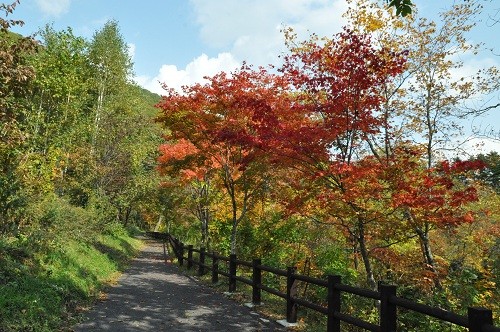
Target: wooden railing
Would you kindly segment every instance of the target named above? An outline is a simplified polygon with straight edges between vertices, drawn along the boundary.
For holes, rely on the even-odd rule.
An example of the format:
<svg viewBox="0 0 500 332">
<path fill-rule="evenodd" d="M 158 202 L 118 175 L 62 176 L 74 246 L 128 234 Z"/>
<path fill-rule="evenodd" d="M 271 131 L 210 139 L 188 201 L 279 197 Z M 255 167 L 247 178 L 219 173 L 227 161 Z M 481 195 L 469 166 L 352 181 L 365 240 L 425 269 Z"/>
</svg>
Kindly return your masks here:
<svg viewBox="0 0 500 332">
<path fill-rule="evenodd" d="M 471 332 L 500 332 L 500 328 L 493 325 L 492 311 L 488 309 L 475 307 L 469 307 L 467 316 L 460 315 L 441 309 L 414 302 L 396 295 L 396 286 L 379 283 L 378 291 L 374 291 L 342 284 L 340 275 L 328 275 L 327 280 L 297 274 L 297 267 L 289 267 L 285 270 L 272 267 L 261 264 L 261 259 L 255 259 L 251 262 L 236 259 L 236 255 L 222 256 L 214 252 L 210 253 L 206 252 L 204 248 L 196 249 L 191 245 L 185 245 L 177 239 L 169 234 L 152 232 L 150 236 L 168 242 L 171 246 L 180 266 L 186 263 L 188 271 L 197 265 L 199 276 L 204 275 L 210 270 L 212 283 L 218 283 L 220 274 L 228 278 L 228 292 L 236 292 L 236 282 L 241 282 L 252 287 L 252 303 L 256 305 L 261 304 L 261 294 L 262 290 L 286 300 L 286 322 L 291 323 L 297 323 L 297 307 L 301 306 L 311 309 L 327 316 L 327 332 L 340 332 L 341 321 L 351 325 L 363 328 L 369 331 L 386 332 L 397 331 L 397 308 L 403 308 L 466 328 Z M 341 312 L 341 298 L 342 292 L 359 296 L 379 301 L 379 325 L 374 324 Z M 299 281 L 325 288 L 327 292 L 326 306 L 311 302 L 298 296 L 297 286 Z M 262 276 L 263 271 L 286 278 L 286 293 L 263 284 Z M 252 279 L 237 275 L 238 265 L 252 269 Z M 219 264 L 222 260 L 229 267 L 225 270 L 219 268 Z M 207 258 L 211 258 L 211 264 L 206 263 Z M 193 253 L 197 253 L 198 259 L 193 258 Z"/>
</svg>

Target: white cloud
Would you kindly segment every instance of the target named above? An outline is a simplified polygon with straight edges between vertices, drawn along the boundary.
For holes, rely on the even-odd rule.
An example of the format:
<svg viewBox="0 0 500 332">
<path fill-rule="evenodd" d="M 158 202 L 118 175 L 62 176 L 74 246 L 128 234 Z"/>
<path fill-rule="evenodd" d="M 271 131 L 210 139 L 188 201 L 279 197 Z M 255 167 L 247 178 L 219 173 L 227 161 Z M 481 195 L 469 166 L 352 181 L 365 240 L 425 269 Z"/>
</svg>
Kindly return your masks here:
<svg viewBox="0 0 500 332">
<path fill-rule="evenodd" d="M 500 152 L 500 141 L 498 140 L 486 138 L 478 137 L 470 137 L 460 149 L 464 152 L 458 156 L 462 157 L 467 156 L 473 156 L 479 154 L 487 154 L 490 152 Z"/>
<path fill-rule="evenodd" d="M 196 21 L 200 28 L 200 35 L 203 41 L 211 47 L 229 50 L 237 59 L 246 61 L 250 64 L 259 65 L 266 65 L 270 63 L 278 64 L 278 56 L 285 50 L 283 36 L 280 30 L 283 25 L 293 27 L 301 38 L 306 38 L 309 33 L 315 33 L 321 36 L 330 36 L 340 30 L 345 21 L 341 16 L 347 8 L 347 2 L 343 0 L 270 0 L 257 2 L 253 0 L 191 0 L 190 2 L 194 10 Z"/>
<path fill-rule="evenodd" d="M 36 0 L 36 3 L 39 8 L 45 15 L 57 17 L 68 12 L 71 2 L 70 0 Z"/>
<path fill-rule="evenodd" d="M 347 8 L 347 2 L 343 0 L 270 0 L 257 2 L 253 0 L 190 0 L 203 42 L 211 48 L 220 49 L 221 53 L 215 58 L 209 58 L 205 53 L 196 58 L 183 69 L 171 64 L 166 64 L 161 67 L 157 76 L 153 78 L 143 76 L 136 77 L 136 81 L 142 86 L 161 95 L 164 91 L 158 81 L 178 90 L 183 85 L 188 85 L 202 81 L 203 76 L 211 76 L 221 71 L 231 71 L 240 65 L 242 61 L 256 66 L 272 64 L 279 64 L 279 55 L 285 51 L 283 35 L 279 30 L 284 26 L 292 26 L 300 38 L 306 38 L 311 32 L 323 36 L 330 36 L 339 31 L 346 21 L 341 17 Z"/>
<path fill-rule="evenodd" d="M 166 84 L 169 88 L 173 88 L 180 92 L 182 86 L 187 85 L 191 85 L 197 83 L 201 83 L 205 81 L 203 77 L 208 76 L 212 76 L 222 71 L 230 72 L 237 68 L 241 65 L 230 53 L 221 53 L 215 58 L 209 58 L 205 53 L 196 58 L 183 69 L 179 69 L 174 65 L 163 65 L 160 69 L 158 75 L 152 79 L 144 76 L 138 76 L 135 79 L 138 84 L 151 91 L 160 94 L 164 94 L 165 90 L 162 88 L 161 83 Z"/>
<path fill-rule="evenodd" d="M 451 76 L 453 81 L 458 81 L 462 78 L 468 80 L 472 80 L 476 77 L 479 70 L 484 70 L 491 67 L 500 67 L 500 63 L 497 59 L 490 56 L 485 56 L 477 57 L 468 52 L 455 57 L 449 59 L 456 62 L 460 61 L 463 62 L 463 66 L 459 68 L 453 68 L 450 70 Z"/>
</svg>

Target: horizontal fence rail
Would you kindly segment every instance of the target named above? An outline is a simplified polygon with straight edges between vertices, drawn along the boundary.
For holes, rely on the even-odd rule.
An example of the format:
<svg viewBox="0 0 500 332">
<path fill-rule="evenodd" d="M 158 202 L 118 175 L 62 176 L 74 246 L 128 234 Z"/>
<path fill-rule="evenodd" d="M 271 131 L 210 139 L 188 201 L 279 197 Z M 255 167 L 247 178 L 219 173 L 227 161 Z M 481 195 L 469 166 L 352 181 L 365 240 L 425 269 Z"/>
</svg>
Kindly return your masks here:
<svg viewBox="0 0 500 332">
<path fill-rule="evenodd" d="M 396 286 L 379 283 L 377 291 L 341 284 L 341 277 L 336 275 L 328 275 L 327 280 L 297 274 L 297 267 L 289 267 L 285 270 L 263 265 L 259 257 L 250 262 L 237 259 L 236 255 L 222 256 L 214 252 L 209 253 L 203 248 L 196 249 L 191 245 L 186 245 L 168 233 L 150 232 L 149 236 L 163 241 L 171 246 L 180 266 L 186 265 L 188 270 L 198 266 L 198 275 L 203 275 L 211 271 L 211 283 L 218 283 L 220 275 L 228 278 L 228 292 L 236 292 L 237 281 L 244 283 L 252 287 L 252 304 L 257 305 L 261 304 L 261 294 L 262 290 L 284 299 L 286 303 L 286 322 L 291 323 L 297 323 L 297 309 L 299 305 L 327 316 L 327 332 L 340 332 L 341 322 L 363 328 L 368 331 L 385 332 L 393 332 L 397 330 L 397 308 L 403 308 L 450 323 L 467 328 L 470 332 L 500 332 L 500 328 L 493 325 L 492 311 L 484 308 L 469 307 L 467 316 L 460 315 L 441 309 L 414 302 L 396 295 Z M 374 324 L 341 312 L 341 301 L 342 293 L 352 294 L 378 301 L 379 305 L 379 325 Z M 326 306 L 303 299 L 298 296 L 298 282 L 302 282 L 327 289 Z M 263 284 L 262 279 L 263 272 L 286 278 L 286 292 Z M 252 270 L 252 279 L 237 275 L 238 266 Z M 206 257 L 211 258 L 211 264 L 205 264 Z M 220 262 L 226 265 L 226 269 L 220 269 Z M 198 259 L 194 259 L 193 253 L 197 253 Z"/>
</svg>

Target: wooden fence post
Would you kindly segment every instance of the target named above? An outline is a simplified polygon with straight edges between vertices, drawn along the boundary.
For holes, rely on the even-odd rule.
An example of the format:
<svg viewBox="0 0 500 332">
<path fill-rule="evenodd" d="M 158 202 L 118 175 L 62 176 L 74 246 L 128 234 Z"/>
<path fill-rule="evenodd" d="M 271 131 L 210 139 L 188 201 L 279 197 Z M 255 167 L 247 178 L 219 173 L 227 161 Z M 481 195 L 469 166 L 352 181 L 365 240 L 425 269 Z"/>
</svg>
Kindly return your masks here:
<svg viewBox="0 0 500 332">
<path fill-rule="evenodd" d="M 169 262 L 168 261 L 168 257 L 169 255 L 167 253 L 168 250 L 167 247 L 165 240 L 164 240 L 162 244 L 163 246 L 163 255 L 165 263 Z"/>
<path fill-rule="evenodd" d="M 229 275 L 230 273 L 229 282 L 229 292 L 231 293 L 236 291 L 236 280 L 234 277 L 236 276 L 237 270 L 236 258 L 236 254 L 232 254 L 230 255 L 229 266 Z"/>
<path fill-rule="evenodd" d="M 187 268 L 189 271 L 192 267 L 193 263 L 193 245 L 188 245 L 188 255 Z"/>
<path fill-rule="evenodd" d="M 341 276 L 337 275 L 328 275 L 328 289 L 327 302 L 328 306 L 327 321 L 327 332 L 340 332 L 341 323 L 340 319 L 335 317 L 335 313 L 340 312 L 341 308 L 341 291 L 336 289 L 335 284 L 341 284 Z"/>
<path fill-rule="evenodd" d="M 261 287 L 260 289 L 262 282 L 262 271 L 260 267 L 261 263 L 261 259 L 259 258 L 254 258 L 252 264 L 252 269 L 253 267 L 252 276 L 252 303 L 255 305 L 260 305 L 261 303 Z"/>
<path fill-rule="evenodd" d="M 176 246 L 173 244 L 171 235 L 167 233 L 167 237 L 165 242 L 167 242 L 167 244 L 171 247 L 174 254 L 175 254 L 176 258 L 178 258 L 178 255 Z M 167 249 L 168 251 L 168 248 Z"/>
<path fill-rule="evenodd" d="M 296 297 L 297 293 L 297 282 L 293 276 L 298 268 L 295 267 L 287 267 L 287 289 L 286 298 L 287 306 L 286 319 L 288 323 L 296 323 L 297 319 L 297 304 L 293 301 L 292 297 Z"/>
<path fill-rule="evenodd" d="M 173 244 L 172 240 L 172 236 L 168 233 L 167 232 L 167 236 L 166 240 L 172 249 L 173 253 L 174 253 L 176 258 L 178 258 L 178 248 Z M 168 251 L 168 247 L 167 245 L 167 249 Z"/>
<path fill-rule="evenodd" d="M 213 250 L 212 255 L 212 283 L 214 283 L 214 284 L 218 282 L 218 259 L 215 252 Z"/>
<path fill-rule="evenodd" d="M 484 308 L 476 307 L 469 307 L 468 312 L 469 332 L 482 332 L 482 326 L 486 324 L 493 325 L 493 320 L 492 311 L 488 309 Z"/>
<path fill-rule="evenodd" d="M 380 293 L 380 303 L 379 320 L 380 324 L 381 332 L 396 332 L 397 326 L 397 306 L 390 302 L 390 296 L 396 296 L 396 286 L 392 285 L 385 285 L 379 282 L 378 286 L 378 290 Z"/>
<path fill-rule="evenodd" d="M 184 244 L 181 242 L 179 242 L 179 252 L 178 261 L 180 266 L 183 266 L 184 256 Z"/>
<path fill-rule="evenodd" d="M 172 235 L 168 234 L 168 241 L 177 259 L 179 259 L 179 246 L 178 242 L 174 241 L 176 240 Z"/>
<path fill-rule="evenodd" d="M 205 265 L 204 267 L 205 261 L 205 249 L 203 246 L 201 249 L 200 247 L 199 265 L 198 274 L 199 276 L 203 276 L 205 273 Z"/>
</svg>

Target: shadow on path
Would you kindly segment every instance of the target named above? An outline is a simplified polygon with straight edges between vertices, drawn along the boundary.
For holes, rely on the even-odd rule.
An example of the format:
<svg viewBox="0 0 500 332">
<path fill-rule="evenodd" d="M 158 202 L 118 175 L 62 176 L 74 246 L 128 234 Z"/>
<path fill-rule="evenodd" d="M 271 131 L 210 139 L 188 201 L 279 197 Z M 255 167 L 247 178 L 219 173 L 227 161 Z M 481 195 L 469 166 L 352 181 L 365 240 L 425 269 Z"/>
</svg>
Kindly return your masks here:
<svg viewBox="0 0 500 332">
<path fill-rule="evenodd" d="M 132 263 L 131 267 L 122 275 L 117 286 L 110 288 L 107 299 L 98 303 L 86 316 L 86 320 L 74 328 L 76 332 L 97 331 L 237 331 L 286 331 L 274 322 L 265 322 L 260 320 L 259 315 L 207 287 L 203 287 L 187 277 L 179 273 L 178 269 L 174 264 L 164 262 L 162 244 L 154 241 L 148 241 L 148 245 Z"/>
</svg>

